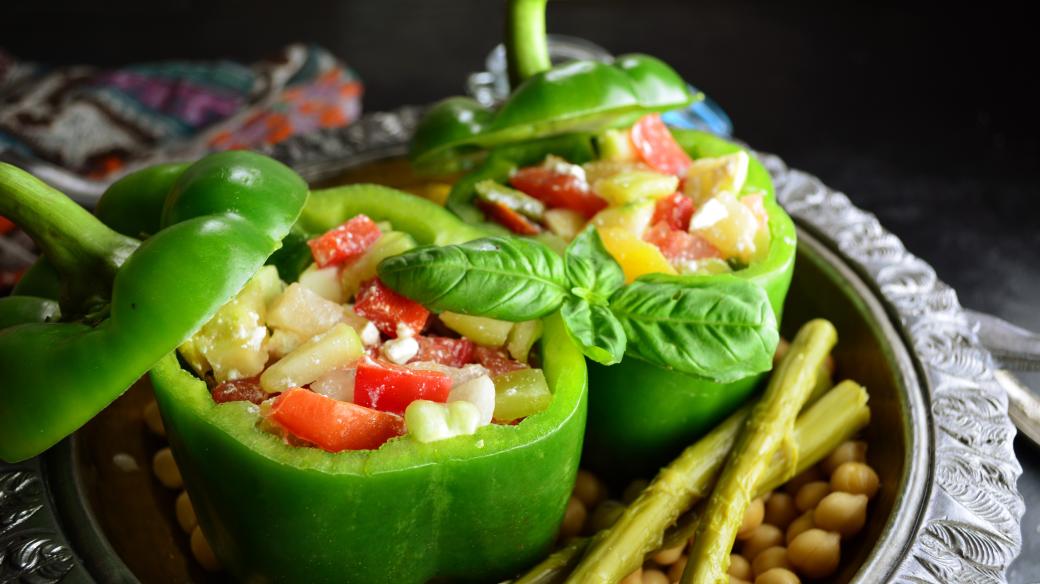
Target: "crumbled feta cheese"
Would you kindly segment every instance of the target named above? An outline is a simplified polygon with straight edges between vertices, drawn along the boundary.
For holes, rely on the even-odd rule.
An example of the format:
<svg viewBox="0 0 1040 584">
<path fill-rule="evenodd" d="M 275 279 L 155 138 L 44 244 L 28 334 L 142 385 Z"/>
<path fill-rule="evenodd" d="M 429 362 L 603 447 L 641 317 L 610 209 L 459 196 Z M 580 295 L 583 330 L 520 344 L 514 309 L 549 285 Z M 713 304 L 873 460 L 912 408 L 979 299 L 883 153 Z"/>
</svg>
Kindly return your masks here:
<svg viewBox="0 0 1040 584">
<path fill-rule="evenodd" d="M 396 328 L 397 338 L 413 337 L 416 333 L 411 327 L 404 323 L 398 323 Z"/>
<path fill-rule="evenodd" d="M 381 339 L 379 329 L 369 320 L 363 327 L 359 335 L 363 343 L 366 347 L 370 347 L 379 345 Z"/>
<path fill-rule="evenodd" d="M 381 351 L 384 356 L 390 361 L 396 364 L 403 365 L 416 356 L 419 350 L 419 345 L 415 338 L 410 336 L 406 336 L 390 340 L 383 344 Z"/>
</svg>

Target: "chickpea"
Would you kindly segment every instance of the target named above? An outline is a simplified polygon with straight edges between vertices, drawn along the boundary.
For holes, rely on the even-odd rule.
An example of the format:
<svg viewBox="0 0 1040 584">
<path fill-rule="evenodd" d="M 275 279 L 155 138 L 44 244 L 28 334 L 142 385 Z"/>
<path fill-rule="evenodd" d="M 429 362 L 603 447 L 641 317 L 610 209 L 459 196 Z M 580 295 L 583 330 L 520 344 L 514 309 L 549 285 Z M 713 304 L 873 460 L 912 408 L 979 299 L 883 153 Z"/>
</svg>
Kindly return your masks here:
<svg viewBox="0 0 1040 584">
<path fill-rule="evenodd" d="M 837 491 L 829 494 L 821 501 L 815 510 L 813 516 L 815 525 L 825 530 L 839 533 L 842 537 L 849 537 L 859 532 L 865 525 L 868 499 L 866 495 L 859 494 L 855 495 L 843 492 Z"/>
<path fill-rule="evenodd" d="M 752 583 L 748 581 L 743 579 L 737 578 L 731 575 L 730 577 L 729 575 L 729 584 L 750 584 Z"/>
<path fill-rule="evenodd" d="M 760 552 L 755 558 L 752 563 L 752 570 L 757 577 L 768 571 L 777 568 L 791 569 L 790 561 L 788 561 L 786 548 L 781 546 L 774 546 Z"/>
<path fill-rule="evenodd" d="M 161 437 L 166 435 L 162 419 L 160 415 L 157 403 L 153 400 L 146 405 L 143 412 L 143 418 L 148 428 L 155 434 Z"/>
<path fill-rule="evenodd" d="M 584 470 L 579 470 L 577 474 L 575 485 L 572 494 L 582 502 L 586 507 L 590 509 L 594 508 L 606 498 L 606 489 L 602 482 L 595 475 L 588 471 Z"/>
<path fill-rule="evenodd" d="M 795 520 L 788 526 L 786 534 L 786 541 L 789 546 L 793 539 L 803 532 L 814 527 L 815 527 L 814 516 L 814 511 L 807 511 Z"/>
<path fill-rule="evenodd" d="M 778 491 L 773 493 L 765 503 L 764 523 L 775 525 L 782 529 L 786 529 L 791 522 L 798 517 L 799 512 L 795 504 L 794 497 L 790 494 Z"/>
<path fill-rule="evenodd" d="M 175 512 L 178 523 L 185 533 L 190 534 L 197 524 L 197 518 L 187 491 L 182 491 L 178 496 L 175 503 Z"/>
<path fill-rule="evenodd" d="M 794 476 L 785 484 L 784 489 L 787 493 L 794 495 L 806 484 L 811 482 L 823 480 L 823 475 L 817 467 L 813 466 L 799 474 Z"/>
<path fill-rule="evenodd" d="M 680 582 L 688 560 L 687 556 L 683 555 L 673 564 L 671 566 L 668 573 L 668 576 L 671 582 Z"/>
<path fill-rule="evenodd" d="M 190 538 L 190 547 L 193 555 L 198 562 L 205 570 L 213 572 L 219 571 L 221 567 L 201 529 L 197 525 L 192 532 Z"/>
<path fill-rule="evenodd" d="M 169 447 L 160 449 L 154 456 L 152 463 L 153 472 L 164 486 L 171 489 L 179 489 L 183 487 L 183 480 Z"/>
<path fill-rule="evenodd" d="M 788 558 L 790 562 L 801 573 L 810 578 L 822 578 L 830 576 L 836 571 L 840 561 L 840 536 L 836 533 L 828 532 L 814 527 L 798 535 L 790 544 L 788 548 Z"/>
<path fill-rule="evenodd" d="M 649 481 L 642 479 L 635 479 L 626 488 L 623 493 L 622 500 L 627 504 L 631 504 L 641 493 L 648 485 Z"/>
<path fill-rule="evenodd" d="M 751 534 L 758 526 L 762 524 L 764 516 L 764 503 L 761 497 L 753 500 L 746 510 L 736 537 L 741 540 L 746 539 L 751 536 Z"/>
<path fill-rule="evenodd" d="M 619 584 L 642 584 L 642 568 L 639 568 L 621 580 Z"/>
<path fill-rule="evenodd" d="M 828 475 L 832 475 L 837 467 L 846 462 L 866 462 L 867 443 L 863 441 L 846 441 L 833 450 L 821 463 L 822 470 Z"/>
<path fill-rule="evenodd" d="M 750 562 L 742 555 L 733 553 L 730 557 L 730 563 L 727 572 L 730 576 L 740 579 L 749 580 L 753 575 Z"/>
<path fill-rule="evenodd" d="M 798 491 L 795 497 L 795 504 L 799 511 L 804 512 L 813 509 L 831 490 L 829 483 L 822 481 L 813 481 L 802 486 Z"/>
<path fill-rule="evenodd" d="M 662 566 L 668 566 L 678 561 L 685 549 L 685 541 L 671 548 L 663 549 L 653 556 L 653 561 Z"/>
<path fill-rule="evenodd" d="M 578 535 L 581 531 L 585 523 L 588 514 L 584 504 L 578 499 L 572 496 L 568 501 L 563 521 L 561 525 L 559 535 L 560 539 L 566 539 Z"/>
<path fill-rule="evenodd" d="M 670 580 L 668 576 L 661 571 L 654 569 L 648 569 L 643 571 L 641 581 L 642 584 L 670 584 Z"/>
<path fill-rule="evenodd" d="M 587 532 L 594 533 L 610 527 L 620 518 L 626 508 L 624 504 L 615 500 L 607 499 L 595 507 L 586 524 Z"/>
<path fill-rule="evenodd" d="M 800 584 L 800 580 L 798 576 L 790 570 L 783 568 L 773 568 L 761 574 L 755 579 L 754 584 Z"/>
<path fill-rule="evenodd" d="M 753 561 L 760 552 L 774 546 L 779 546 L 784 544 L 784 534 L 777 526 L 763 524 L 754 530 L 752 534 L 744 543 L 742 547 L 742 555 L 750 561 Z"/>
<path fill-rule="evenodd" d="M 834 490 L 848 493 L 865 495 L 870 499 L 875 496 L 879 488 L 879 479 L 877 474 L 869 465 L 859 462 L 845 462 L 836 468 L 831 478 L 831 485 Z"/>
</svg>

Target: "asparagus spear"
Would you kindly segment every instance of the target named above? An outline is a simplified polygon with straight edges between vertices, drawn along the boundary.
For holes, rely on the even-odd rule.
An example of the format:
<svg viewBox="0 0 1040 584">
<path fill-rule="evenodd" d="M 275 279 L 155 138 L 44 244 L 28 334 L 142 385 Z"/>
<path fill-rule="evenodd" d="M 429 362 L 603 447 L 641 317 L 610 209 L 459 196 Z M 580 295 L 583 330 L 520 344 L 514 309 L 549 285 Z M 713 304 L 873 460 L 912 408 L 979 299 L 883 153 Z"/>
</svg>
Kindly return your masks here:
<svg viewBox="0 0 1040 584">
<path fill-rule="evenodd" d="M 817 378 L 819 365 L 836 342 L 837 334 L 833 326 L 825 320 L 815 320 L 804 325 L 795 338 L 789 352 L 772 376 L 763 396 L 752 412 L 725 465 L 696 530 L 689 554 L 689 560 L 681 580 L 682 584 L 723 584 L 728 581 L 727 571 L 733 543 L 742 519 L 760 480 L 767 472 L 775 454 L 785 445 L 791 445 L 797 414 L 810 397 Z M 788 464 L 788 477 L 793 475 L 795 464 Z"/>
</svg>

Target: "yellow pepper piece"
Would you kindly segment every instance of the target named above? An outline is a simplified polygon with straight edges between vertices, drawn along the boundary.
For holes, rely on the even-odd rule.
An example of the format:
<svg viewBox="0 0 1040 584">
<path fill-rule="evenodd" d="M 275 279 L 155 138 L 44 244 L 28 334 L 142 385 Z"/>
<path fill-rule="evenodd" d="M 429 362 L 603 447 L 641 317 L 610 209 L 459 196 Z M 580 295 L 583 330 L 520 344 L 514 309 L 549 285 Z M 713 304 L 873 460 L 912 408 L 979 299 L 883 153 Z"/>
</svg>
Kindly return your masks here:
<svg viewBox="0 0 1040 584">
<path fill-rule="evenodd" d="M 626 282 L 632 282 L 641 275 L 655 273 L 675 274 L 677 272 L 656 246 L 640 239 L 626 230 L 615 228 L 607 228 L 598 230 L 604 245 L 608 251 L 620 265 L 624 273 Z"/>
</svg>

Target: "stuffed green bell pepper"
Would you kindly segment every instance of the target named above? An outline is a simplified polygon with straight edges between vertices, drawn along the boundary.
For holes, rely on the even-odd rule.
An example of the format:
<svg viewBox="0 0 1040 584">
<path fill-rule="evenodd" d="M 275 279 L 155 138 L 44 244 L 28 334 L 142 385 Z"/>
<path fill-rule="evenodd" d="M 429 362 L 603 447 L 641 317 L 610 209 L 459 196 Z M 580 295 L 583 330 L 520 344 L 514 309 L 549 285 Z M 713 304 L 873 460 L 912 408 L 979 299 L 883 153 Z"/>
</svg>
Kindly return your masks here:
<svg viewBox="0 0 1040 584">
<path fill-rule="evenodd" d="M 627 129 L 609 129 L 594 136 L 578 134 L 492 149 L 481 166 L 455 183 L 446 206 L 469 221 L 537 238 L 560 250 L 588 225 L 594 226 L 611 256 L 620 264 L 627 282 L 662 279 L 693 286 L 736 277 L 763 288 L 778 319 L 794 266 L 795 233 L 792 221 L 777 204 L 768 172 L 742 147 L 705 132 L 667 129 L 656 115 L 646 115 Z M 644 344 L 629 342 L 629 358 L 611 368 L 590 361 L 590 413 L 584 465 L 633 474 L 650 472 L 734 410 L 759 385 L 764 369 L 732 363 L 698 371 L 687 371 L 653 362 Z"/>
<path fill-rule="evenodd" d="M 361 582 L 492 581 L 509 577 L 538 560 L 554 541 L 578 467 L 586 413 L 586 371 L 582 355 L 562 327 L 559 316 L 514 323 L 468 314 L 431 311 L 385 284 L 376 274 L 380 262 L 420 245 L 463 243 L 484 234 L 431 202 L 384 187 L 359 185 L 313 192 L 286 244 L 236 297 L 179 349 L 179 356 L 167 355 L 150 373 L 170 443 L 203 530 L 222 565 L 240 580 L 282 582 Z"/>
</svg>

